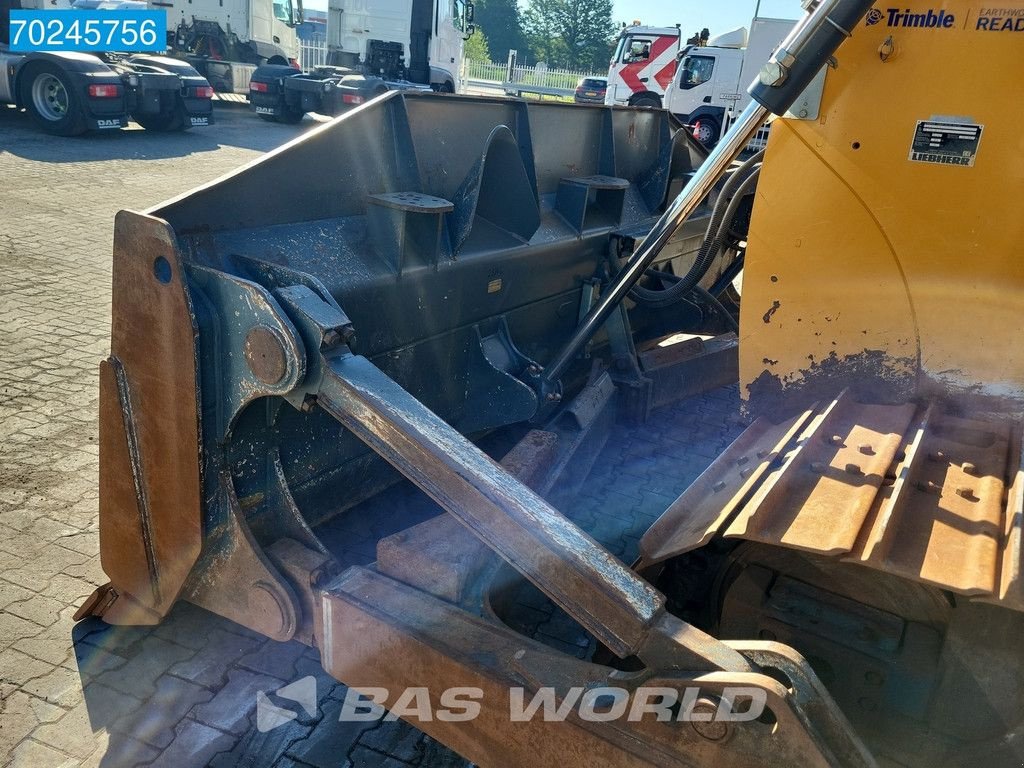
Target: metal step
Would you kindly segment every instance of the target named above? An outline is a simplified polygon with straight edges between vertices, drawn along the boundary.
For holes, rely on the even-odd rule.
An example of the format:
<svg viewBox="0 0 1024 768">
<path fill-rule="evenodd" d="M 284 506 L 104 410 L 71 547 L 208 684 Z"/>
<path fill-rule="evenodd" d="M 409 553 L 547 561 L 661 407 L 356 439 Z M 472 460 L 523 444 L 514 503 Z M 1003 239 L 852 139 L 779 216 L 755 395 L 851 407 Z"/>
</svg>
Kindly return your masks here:
<svg viewBox="0 0 1024 768">
<path fill-rule="evenodd" d="M 672 505 L 641 541 L 642 566 L 648 566 L 707 544 L 715 535 L 746 539 L 831 556 L 1024 611 L 1024 590 L 1021 579 L 1021 523 L 1024 493 L 1021 466 L 1020 423 L 988 417 L 965 418 L 948 412 L 937 402 L 885 405 L 860 403 L 844 392 L 834 401 L 777 424 L 759 419 Z"/>
</svg>

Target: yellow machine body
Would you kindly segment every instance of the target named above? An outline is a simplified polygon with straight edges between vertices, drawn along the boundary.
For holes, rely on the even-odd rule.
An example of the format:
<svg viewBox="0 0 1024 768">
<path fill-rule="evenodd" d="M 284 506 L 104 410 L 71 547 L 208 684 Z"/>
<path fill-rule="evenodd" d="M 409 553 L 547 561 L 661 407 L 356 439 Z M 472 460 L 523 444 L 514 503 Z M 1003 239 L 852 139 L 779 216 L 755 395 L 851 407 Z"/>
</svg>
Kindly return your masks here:
<svg viewBox="0 0 1024 768">
<path fill-rule="evenodd" d="M 1021 129 L 1021 106 L 1024 101 L 1024 3 L 917 2 L 892 10 L 879 4 L 841 50 L 837 66 L 828 72 L 818 120 L 780 119 L 773 127 L 757 191 L 743 279 L 740 374 L 743 394 L 756 413 L 796 389 L 815 397 L 852 384 L 876 400 L 904 399 L 918 394 L 968 396 L 987 410 L 1020 411 L 1024 398 L 1024 346 L 1018 344 L 1024 310 L 1021 197 L 1024 193 L 1024 133 Z"/>
</svg>

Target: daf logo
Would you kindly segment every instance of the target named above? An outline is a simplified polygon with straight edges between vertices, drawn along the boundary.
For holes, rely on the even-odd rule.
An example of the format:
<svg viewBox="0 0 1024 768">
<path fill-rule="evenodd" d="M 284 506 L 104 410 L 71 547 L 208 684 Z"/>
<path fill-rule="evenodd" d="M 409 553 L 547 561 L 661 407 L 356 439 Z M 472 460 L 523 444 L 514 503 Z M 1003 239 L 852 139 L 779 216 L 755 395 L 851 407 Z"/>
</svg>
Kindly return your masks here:
<svg viewBox="0 0 1024 768">
<path fill-rule="evenodd" d="M 97 128 L 119 128 L 121 124 L 119 119 L 97 119 Z"/>
<path fill-rule="evenodd" d="M 880 10 L 876 9 L 872 9 L 866 16 L 866 23 L 869 27 L 877 24 L 884 18 L 884 14 Z"/>
</svg>

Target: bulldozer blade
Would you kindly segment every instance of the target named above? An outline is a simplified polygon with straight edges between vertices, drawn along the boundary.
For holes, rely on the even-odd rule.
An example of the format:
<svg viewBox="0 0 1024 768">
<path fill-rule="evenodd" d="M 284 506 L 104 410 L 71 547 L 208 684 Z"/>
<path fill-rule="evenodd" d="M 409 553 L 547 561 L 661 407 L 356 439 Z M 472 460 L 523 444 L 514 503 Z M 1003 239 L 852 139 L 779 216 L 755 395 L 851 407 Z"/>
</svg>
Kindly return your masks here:
<svg viewBox="0 0 1024 768">
<path fill-rule="evenodd" d="M 396 474 L 347 432 L 330 451 L 321 451 L 331 419 L 303 410 L 304 380 L 314 380 L 319 348 L 306 349 L 281 305 L 301 290 L 320 299 L 339 319 L 333 335 L 360 330 L 355 349 L 463 434 L 478 435 L 552 413 L 555 406 L 538 399 L 529 382 L 534 358 L 548 353 L 574 329 L 584 285 L 606 270 L 609 241 L 648 227 L 670 193 L 689 180 L 704 154 L 665 113 L 588 109 L 496 99 L 440 100 L 425 94 L 394 93 L 282 147 L 239 171 L 142 214 L 121 212 L 114 232 L 112 353 L 101 369 L 100 507 L 101 559 L 111 584 L 82 613 L 100 613 L 111 622 L 155 623 L 165 614 L 232 515 L 217 485 L 227 471 L 237 494 L 240 547 L 250 532 L 259 549 L 283 537 L 324 552 L 315 529 L 394 482 Z M 607 356 L 609 341 L 600 338 L 564 378 L 567 400 L 585 385 L 592 362 Z M 665 262 L 691 257 L 711 211 L 701 211 L 665 255 Z M 657 324 L 640 315 L 627 331 L 653 338 Z M 591 183 L 596 177 L 595 199 L 558 193 Z"/>
</svg>

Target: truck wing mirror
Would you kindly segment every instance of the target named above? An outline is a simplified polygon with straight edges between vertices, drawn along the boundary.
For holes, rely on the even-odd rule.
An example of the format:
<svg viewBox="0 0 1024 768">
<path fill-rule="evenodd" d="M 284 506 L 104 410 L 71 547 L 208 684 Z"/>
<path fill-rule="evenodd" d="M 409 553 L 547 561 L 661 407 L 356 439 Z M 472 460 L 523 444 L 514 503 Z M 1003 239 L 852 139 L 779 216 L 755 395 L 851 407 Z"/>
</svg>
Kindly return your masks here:
<svg viewBox="0 0 1024 768">
<path fill-rule="evenodd" d="M 465 20 L 467 23 L 467 30 L 470 35 L 475 31 L 475 26 L 471 23 L 475 21 L 475 6 L 473 2 L 467 2 L 465 9 Z"/>
<path fill-rule="evenodd" d="M 465 38 L 467 39 L 475 33 L 476 29 L 476 25 L 471 23 L 466 25 L 465 34 Z"/>
</svg>

